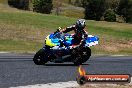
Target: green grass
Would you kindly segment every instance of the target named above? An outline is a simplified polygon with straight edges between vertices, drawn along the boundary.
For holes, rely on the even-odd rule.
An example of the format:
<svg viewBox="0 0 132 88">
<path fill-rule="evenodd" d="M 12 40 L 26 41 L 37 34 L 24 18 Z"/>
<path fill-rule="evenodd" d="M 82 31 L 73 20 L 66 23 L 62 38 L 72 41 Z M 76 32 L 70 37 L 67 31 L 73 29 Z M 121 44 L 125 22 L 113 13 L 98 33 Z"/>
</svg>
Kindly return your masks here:
<svg viewBox="0 0 132 88">
<path fill-rule="evenodd" d="M 77 7 L 80 9 L 76 9 L 76 6 L 72 5 L 68 3 L 70 1 L 68 0 L 53 0 L 53 9 L 52 14 L 56 14 L 56 7 L 60 7 L 61 8 L 59 14 L 59 15 L 64 16 L 78 18 L 83 18 L 84 16 L 84 9 L 81 7 Z M 0 0 L 0 5 L 4 5 L 2 6 L 7 5 L 8 5 L 8 0 Z M 30 10 L 32 10 L 33 7 L 31 1 L 29 5 Z M 76 1 L 74 0 L 72 0 L 72 3 Z"/>
<path fill-rule="evenodd" d="M 69 18 L 61 16 L 61 17 L 56 16 L 52 15 L 46 15 L 45 13 L 45 15 L 34 13 L 33 13 L 25 12 L 27 13 L 23 12 L 18 12 L 20 13 L 15 12 L 11 13 L 13 12 L 1 12 L 0 15 L 0 20 L 1 18 L 0 22 L 1 22 L 9 24 L 14 24 L 14 25 L 18 24 L 32 26 L 42 28 L 48 28 L 52 29 L 57 28 L 60 24 L 60 22 L 62 22 L 61 25 L 62 26 L 64 27 L 65 25 L 69 23 L 69 24 L 72 23 L 73 20 Z M 70 22 L 65 21 L 66 18 L 68 21 L 68 18 Z"/>
<path fill-rule="evenodd" d="M 53 0 L 53 4 L 54 8 L 52 12 L 52 14 L 56 14 L 56 7 L 59 7 L 60 12 L 59 10 L 59 15 L 64 16 L 76 18 L 84 18 L 84 8 L 80 7 L 77 7 L 71 4 L 69 4 L 69 0 Z M 72 0 L 71 3 L 74 3 L 75 1 L 76 0 Z"/>
<path fill-rule="evenodd" d="M 63 28 L 72 24 L 78 19 L 76 18 L 71 18 L 63 16 L 59 16 L 42 14 L 25 11 L 18 10 L 16 9 L 11 9 L 13 8 L 8 9 L 0 8 L 0 51 L 22 52 L 29 52 L 36 51 L 42 47 L 44 40 L 45 37 L 50 33 L 55 31 L 59 26 Z M 86 29 L 89 33 L 90 34 L 99 36 L 100 40 L 99 41 L 99 45 L 95 46 L 96 47 L 91 47 L 93 54 L 127 54 L 132 55 L 132 24 L 120 23 L 112 22 L 114 23 L 109 22 L 99 21 L 93 21 L 87 20 L 87 25 Z"/>
<path fill-rule="evenodd" d="M 109 36 L 110 37 L 114 36 L 114 38 L 119 38 L 117 39 L 124 37 L 122 38 L 131 39 L 132 38 L 132 34 L 131 36 L 132 32 L 132 31 L 127 30 L 123 29 L 125 30 L 114 30 L 113 28 L 109 28 L 99 27 L 91 25 L 92 26 L 88 26 L 90 27 L 90 31 L 93 33 L 98 33 L 101 35 Z M 99 30 L 94 30 L 97 29 Z M 100 32 L 101 33 L 99 33 L 99 32 Z"/>
<path fill-rule="evenodd" d="M 31 42 L 24 41 L 18 40 L 13 40 L 5 39 L 1 39 L 0 42 L 0 48 L 2 51 L 13 52 L 30 52 L 35 50 L 39 48 L 40 47 L 42 47 L 42 44 L 41 43 Z"/>
<path fill-rule="evenodd" d="M 8 0 L 0 0 L 0 3 L 5 4 L 7 4 Z"/>
</svg>

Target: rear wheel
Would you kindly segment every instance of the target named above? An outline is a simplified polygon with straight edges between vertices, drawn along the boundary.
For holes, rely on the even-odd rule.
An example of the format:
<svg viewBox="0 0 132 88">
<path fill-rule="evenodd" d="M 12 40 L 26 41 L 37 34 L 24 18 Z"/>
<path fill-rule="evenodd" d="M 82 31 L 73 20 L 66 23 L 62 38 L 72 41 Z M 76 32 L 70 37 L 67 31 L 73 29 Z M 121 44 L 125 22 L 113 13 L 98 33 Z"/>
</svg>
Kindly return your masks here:
<svg viewBox="0 0 132 88">
<path fill-rule="evenodd" d="M 77 55 L 74 60 L 73 63 L 75 63 L 73 64 L 77 66 L 82 64 L 82 57 L 79 55 Z"/>
<path fill-rule="evenodd" d="M 40 49 L 35 55 L 33 59 L 33 60 L 36 65 L 43 65 L 48 62 L 47 58 L 45 57 L 47 57 L 44 49 Z"/>
<path fill-rule="evenodd" d="M 77 49 L 73 49 L 72 52 L 72 58 L 74 65 L 76 65 L 77 66 L 82 64 L 82 58 L 81 54 L 80 54 L 78 49 L 76 48 Z"/>
<path fill-rule="evenodd" d="M 85 62 L 90 58 L 91 54 L 91 50 L 88 46 L 87 48 L 82 48 L 78 50 L 76 49 L 77 50 L 73 50 L 73 54 L 74 52 L 73 57 L 73 63 L 76 65 L 80 65 Z"/>
<path fill-rule="evenodd" d="M 82 54 L 82 59 L 83 57 L 82 62 L 83 63 L 85 62 L 90 58 L 91 54 L 91 50 L 88 46 L 87 48 L 84 48 Z"/>
</svg>

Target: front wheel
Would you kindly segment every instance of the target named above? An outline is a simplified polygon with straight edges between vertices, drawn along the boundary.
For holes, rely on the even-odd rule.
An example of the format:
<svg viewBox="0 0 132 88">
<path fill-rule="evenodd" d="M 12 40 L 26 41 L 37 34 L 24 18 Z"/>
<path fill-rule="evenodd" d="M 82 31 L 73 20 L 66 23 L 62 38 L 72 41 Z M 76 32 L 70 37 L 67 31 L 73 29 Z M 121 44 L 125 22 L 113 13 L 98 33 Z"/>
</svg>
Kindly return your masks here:
<svg viewBox="0 0 132 88">
<path fill-rule="evenodd" d="M 48 62 L 47 57 L 46 59 L 46 54 L 44 49 L 40 49 L 35 55 L 33 59 L 33 60 L 36 65 L 43 65 Z"/>
</svg>

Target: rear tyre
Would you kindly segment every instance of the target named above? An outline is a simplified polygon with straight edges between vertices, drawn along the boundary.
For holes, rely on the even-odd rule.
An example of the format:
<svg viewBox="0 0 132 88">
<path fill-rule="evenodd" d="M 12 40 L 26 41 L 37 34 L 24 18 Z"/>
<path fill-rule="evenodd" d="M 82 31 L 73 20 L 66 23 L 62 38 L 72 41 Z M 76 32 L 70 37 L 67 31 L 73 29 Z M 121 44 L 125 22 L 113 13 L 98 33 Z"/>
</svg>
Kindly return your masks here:
<svg viewBox="0 0 132 88">
<path fill-rule="evenodd" d="M 84 48 L 82 54 L 83 54 L 82 56 L 83 60 L 82 58 L 82 63 L 84 63 L 90 58 L 91 54 L 91 50 L 88 46 L 87 48 Z"/>
<path fill-rule="evenodd" d="M 79 49 L 73 49 L 72 52 L 72 58 L 74 65 L 76 65 L 77 66 L 82 64 L 82 57 L 78 50 Z"/>
<path fill-rule="evenodd" d="M 90 58 L 91 54 L 91 50 L 88 46 L 87 48 L 82 48 L 78 50 L 73 50 L 73 55 L 72 56 L 74 60 L 73 61 L 74 65 L 78 65 L 76 66 L 80 65 L 85 62 Z"/>
<path fill-rule="evenodd" d="M 33 59 L 33 60 L 36 65 L 43 65 L 48 62 L 47 57 L 46 59 L 46 54 L 44 49 L 40 49 L 35 55 Z"/>
<path fill-rule="evenodd" d="M 76 59 L 75 57 L 73 64 L 74 62 L 74 65 L 78 66 L 82 64 L 82 59 L 81 61 L 82 57 L 78 55 L 77 57 L 76 55 Z"/>
</svg>

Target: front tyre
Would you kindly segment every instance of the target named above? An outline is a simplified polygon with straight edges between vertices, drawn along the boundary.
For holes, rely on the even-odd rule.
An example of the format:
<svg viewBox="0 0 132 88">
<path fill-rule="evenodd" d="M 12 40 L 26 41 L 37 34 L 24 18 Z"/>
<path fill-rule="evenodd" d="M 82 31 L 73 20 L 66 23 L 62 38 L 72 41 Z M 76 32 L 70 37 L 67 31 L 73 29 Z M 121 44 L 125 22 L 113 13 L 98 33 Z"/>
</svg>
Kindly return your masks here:
<svg viewBox="0 0 132 88">
<path fill-rule="evenodd" d="M 48 62 L 48 61 L 45 55 L 46 55 L 45 50 L 44 49 L 40 49 L 35 55 L 33 59 L 33 60 L 36 65 L 43 65 Z"/>
</svg>

